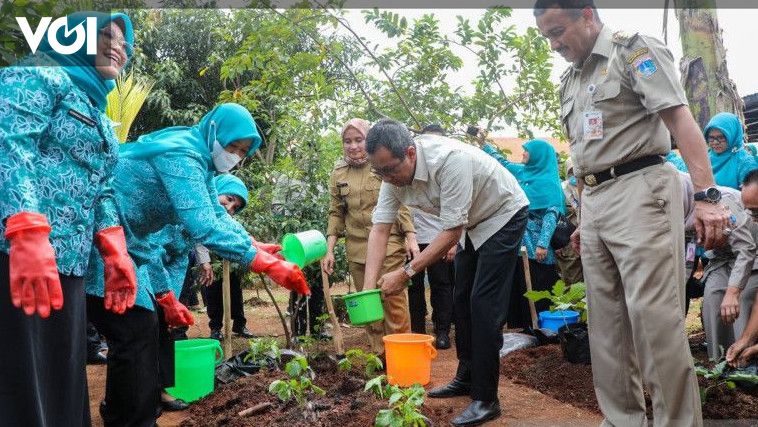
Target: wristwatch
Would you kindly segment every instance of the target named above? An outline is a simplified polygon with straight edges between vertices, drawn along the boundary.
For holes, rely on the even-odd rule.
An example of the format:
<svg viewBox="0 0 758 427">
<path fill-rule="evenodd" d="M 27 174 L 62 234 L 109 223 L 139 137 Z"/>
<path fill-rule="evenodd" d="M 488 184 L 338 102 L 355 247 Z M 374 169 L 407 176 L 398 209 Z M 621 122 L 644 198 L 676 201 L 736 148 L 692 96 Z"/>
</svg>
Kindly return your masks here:
<svg viewBox="0 0 758 427">
<path fill-rule="evenodd" d="M 721 194 L 720 190 L 715 187 L 711 187 L 701 191 L 694 193 L 694 201 L 703 201 L 711 203 L 718 203 L 721 199 Z"/>
<path fill-rule="evenodd" d="M 411 278 L 416 275 L 416 271 L 412 268 L 411 263 L 412 262 L 407 262 L 407 263 L 403 265 L 403 269 L 406 274 Z"/>
</svg>

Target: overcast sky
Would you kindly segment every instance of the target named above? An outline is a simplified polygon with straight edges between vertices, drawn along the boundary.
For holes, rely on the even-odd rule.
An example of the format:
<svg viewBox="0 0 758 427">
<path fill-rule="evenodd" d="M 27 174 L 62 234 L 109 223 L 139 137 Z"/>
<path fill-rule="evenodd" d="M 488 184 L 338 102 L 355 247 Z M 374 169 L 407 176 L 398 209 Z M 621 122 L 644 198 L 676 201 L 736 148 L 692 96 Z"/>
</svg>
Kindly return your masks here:
<svg viewBox="0 0 758 427">
<path fill-rule="evenodd" d="M 758 35 L 758 9 L 719 9 L 718 13 L 719 25 L 723 31 L 723 39 L 727 52 L 727 63 L 730 77 L 736 84 L 738 92 L 742 96 L 758 92 L 758 51 L 756 47 Z M 606 9 L 599 11 L 602 22 L 615 30 L 623 30 L 631 33 L 638 32 L 662 39 L 663 9 Z M 438 9 L 433 11 L 426 9 L 399 9 L 394 11 L 411 20 L 427 13 L 433 12 L 440 20 L 440 28 L 447 29 L 452 33 L 456 27 L 456 14 L 474 20 L 484 12 L 474 9 Z M 352 26 L 360 35 L 384 45 L 388 43 L 381 33 L 372 26 L 364 24 L 363 18 L 358 10 L 351 10 L 348 16 Z M 678 62 L 682 55 L 678 23 L 673 9 L 669 9 L 668 24 L 669 31 L 668 44 Z M 451 76 L 451 82 L 470 81 L 476 71 L 476 63 L 470 53 L 459 47 L 453 46 L 454 50 L 469 66 L 462 69 L 457 76 Z M 515 9 L 510 20 L 520 32 L 535 24 L 531 9 Z M 568 65 L 559 55 L 554 54 L 552 79 L 557 83 L 562 72 Z M 505 134 L 514 134 L 506 130 Z"/>
</svg>

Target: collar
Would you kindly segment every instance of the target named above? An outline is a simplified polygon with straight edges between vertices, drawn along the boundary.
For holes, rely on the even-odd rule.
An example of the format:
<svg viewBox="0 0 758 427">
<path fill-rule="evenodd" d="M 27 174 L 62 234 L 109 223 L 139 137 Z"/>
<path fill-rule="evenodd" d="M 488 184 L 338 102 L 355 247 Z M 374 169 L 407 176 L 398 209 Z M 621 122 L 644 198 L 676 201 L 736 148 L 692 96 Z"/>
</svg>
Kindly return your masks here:
<svg viewBox="0 0 758 427">
<path fill-rule="evenodd" d="M 424 152 L 422 143 L 425 138 L 422 136 L 415 141 L 416 153 L 416 160 L 415 171 L 413 180 L 427 182 L 429 177 L 428 166 L 426 162 L 426 159 L 423 153 Z"/>
<path fill-rule="evenodd" d="M 612 49 L 613 32 L 607 25 L 603 24 L 600 32 L 599 32 L 592 50 L 589 56 L 579 65 L 572 64 L 572 68 L 577 71 L 581 70 L 582 68 L 587 62 L 592 55 L 598 55 L 609 59 Z"/>
</svg>

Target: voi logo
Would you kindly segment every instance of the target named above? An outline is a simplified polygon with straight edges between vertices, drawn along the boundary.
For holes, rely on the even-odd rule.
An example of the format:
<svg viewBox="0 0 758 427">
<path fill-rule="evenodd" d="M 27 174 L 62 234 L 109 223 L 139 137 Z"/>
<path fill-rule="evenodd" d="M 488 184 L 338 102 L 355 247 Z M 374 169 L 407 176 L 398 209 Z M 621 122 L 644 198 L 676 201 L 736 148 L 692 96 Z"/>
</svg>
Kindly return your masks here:
<svg viewBox="0 0 758 427">
<path fill-rule="evenodd" d="M 48 42 L 52 49 L 56 52 L 63 55 L 72 54 L 78 51 L 86 44 L 86 53 L 89 55 L 95 55 L 97 51 L 97 19 L 94 17 L 87 17 L 85 22 L 81 22 L 72 28 L 68 28 L 68 22 L 66 17 L 58 18 L 54 20 L 50 17 L 43 17 L 40 22 L 36 30 L 32 31 L 31 27 L 26 17 L 16 17 L 16 20 L 33 54 L 36 52 L 43 38 L 46 34 Z M 62 27 L 64 30 L 63 35 L 68 39 L 74 32 L 76 36 L 71 44 L 65 45 L 58 40 L 56 35 Z"/>
</svg>

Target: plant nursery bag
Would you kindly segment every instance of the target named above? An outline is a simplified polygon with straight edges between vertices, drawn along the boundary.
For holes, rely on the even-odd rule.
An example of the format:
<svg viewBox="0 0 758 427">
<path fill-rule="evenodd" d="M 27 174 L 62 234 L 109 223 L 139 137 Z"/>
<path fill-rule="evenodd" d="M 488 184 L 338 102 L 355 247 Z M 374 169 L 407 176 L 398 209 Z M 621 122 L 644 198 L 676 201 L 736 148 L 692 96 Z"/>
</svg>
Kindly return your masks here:
<svg viewBox="0 0 758 427">
<path fill-rule="evenodd" d="M 576 324 L 566 325 L 559 328 L 558 334 L 564 358 L 571 363 L 582 364 L 586 365 L 591 364 L 589 337 L 587 324 Z"/>
</svg>

